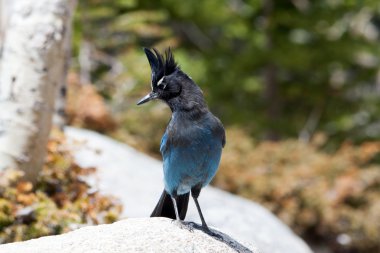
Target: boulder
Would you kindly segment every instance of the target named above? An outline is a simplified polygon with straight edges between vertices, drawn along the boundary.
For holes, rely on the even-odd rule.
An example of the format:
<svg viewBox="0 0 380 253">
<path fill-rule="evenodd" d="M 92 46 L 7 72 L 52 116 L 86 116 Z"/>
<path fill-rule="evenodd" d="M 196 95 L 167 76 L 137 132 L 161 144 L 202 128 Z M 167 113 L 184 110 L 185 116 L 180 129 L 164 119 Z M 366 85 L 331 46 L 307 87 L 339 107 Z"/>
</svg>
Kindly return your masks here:
<svg viewBox="0 0 380 253">
<path fill-rule="evenodd" d="M 53 236 L 49 236 L 22 242 L 0 245 L 0 253 L 84 253 L 124 253 L 131 252 L 135 253 L 156 252 L 176 253 L 201 252 L 213 252 L 218 253 L 222 252 L 231 253 L 237 252 L 246 253 L 244 252 L 260 253 L 253 245 L 249 244 L 244 245 L 219 232 L 215 231 L 218 235 L 217 239 L 196 228 L 192 229 L 166 218 L 131 218 L 107 225 L 89 226 L 65 234 Z"/>
</svg>

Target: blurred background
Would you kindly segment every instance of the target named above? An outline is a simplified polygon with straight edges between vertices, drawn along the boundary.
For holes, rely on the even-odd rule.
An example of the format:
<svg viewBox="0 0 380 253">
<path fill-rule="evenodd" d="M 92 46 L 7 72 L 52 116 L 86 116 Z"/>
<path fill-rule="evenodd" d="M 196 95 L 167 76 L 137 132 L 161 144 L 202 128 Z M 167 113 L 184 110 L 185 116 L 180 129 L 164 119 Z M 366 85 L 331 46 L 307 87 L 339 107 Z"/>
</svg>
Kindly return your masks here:
<svg viewBox="0 0 380 253">
<path fill-rule="evenodd" d="M 159 151 L 160 139 L 170 118 L 170 109 L 158 101 L 137 108 L 136 101 L 150 90 L 150 68 L 142 48 L 153 47 L 161 51 L 171 47 L 180 66 L 202 88 L 211 111 L 221 119 L 227 129 L 227 142 L 219 171 L 212 185 L 260 203 L 270 210 L 319 252 L 354 253 L 380 253 L 380 42 L 380 4 L 378 0 L 359 1 L 351 0 L 296 0 L 284 1 L 264 0 L 260 1 L 240 0 L 175 1 L 171 0 L 79 0 L 74 18 L 71 68 L 69 73 L 67 115 L 71 125 L 92 129 L 111 136 L 161 160 Z"/>
<path fill-rule="evenodd" d="M 99 0 L 80 0 L 75 17 L 71 81 L 69 92 L 69 114 L 72 124 L 92 128 L 110 135 L 160 159 L 159 148 L 160 140 L 170 116 L 170 110 L 159 101 L 138 108 L 135 102 L 150 90 L 150 68 L 141 47 L 154 47 L 161 50 L 171 47 L 180 66 L 203 90 L 210 108 L 223 122 L 227 130 L 227 142 L 220 169 L 212 185 L 259 202 L 269 209 L 310 244 L 329 252 L 380 252 L 380 67 L 379 63 L 380 21 L 380 5 L 378 1 L 330 0 L 313 1 L 305 0 L 279 1 L 270 0 L 256 1 L 230 0 L 187 1 L 161 0 L 156 1 L 132 0 L 103 1 Z M 79 95 L 83 101 L 83 88 L 73 88 L 77 83 L 88 84 L 104 99 L 110 114 L 99 120 L 105 124 L 95 123 L 84 115 L 79 115 L 81 106 L 75 107 Z"/>
</svg>

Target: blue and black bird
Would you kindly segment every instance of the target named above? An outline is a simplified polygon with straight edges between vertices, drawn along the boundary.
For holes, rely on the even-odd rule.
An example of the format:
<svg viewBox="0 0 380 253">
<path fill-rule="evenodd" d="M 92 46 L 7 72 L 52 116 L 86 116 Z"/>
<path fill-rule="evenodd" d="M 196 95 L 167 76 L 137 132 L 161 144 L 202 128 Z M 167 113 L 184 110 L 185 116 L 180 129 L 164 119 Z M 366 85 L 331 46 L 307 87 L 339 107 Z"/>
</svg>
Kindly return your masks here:
<svg viewBox="0 0 380 253">
<path fill-rule="evenodd" d="M 152 71 L 151 92 L 136 104 L 140 105 L 154 99 L 162 100 L 169 106 L 172 112 L 171 119 L 162 138 L 160 148 L 163 158 L 164 182 L 165 188 L 155 208 L 150 217 L 166 217 L 182 221 L 186 215 L 190 192 L 195 203 L 204 229 L 209 232 L 208 228 L 199 206 L 198 199 L 202 188 L 209 184 L 216 173 L 220 162 L 222 150 L 225 144 L 225 132 L 221 121 L 210 112 L 204 99 L 202 91 L 192 79 L 182 71 L 175 61 L 170 48 L 165 51 L 165 55 L 161 55 L 157 50 L 144 48 L 145 53 L 147 57 Z"/>
</svg>

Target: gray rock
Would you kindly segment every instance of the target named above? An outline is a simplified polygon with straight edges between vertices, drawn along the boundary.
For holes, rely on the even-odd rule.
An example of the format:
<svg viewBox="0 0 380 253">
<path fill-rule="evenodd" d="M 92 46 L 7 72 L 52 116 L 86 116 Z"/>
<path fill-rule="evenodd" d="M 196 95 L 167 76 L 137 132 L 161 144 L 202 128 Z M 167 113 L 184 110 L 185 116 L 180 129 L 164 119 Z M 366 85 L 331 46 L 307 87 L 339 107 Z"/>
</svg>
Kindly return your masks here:
<svg viewBox="0 0 380 253">
<path fill-rule="evenodd" d="M 98 168 L 99 183 L 101 191 L 119 197 L 124 205 L 124 216 L 129 217 L 148 217 L 153 209 L 163 190 L 162 169 L 162 163 L 146 155 L 141 153 L 126 145 L 91 131 L 69 127 L 65 129 L 66 136 L 71 140 L 76 160 L 81 166 L 94 166 Z M 206 187 L 201 193 L 199 200 L 207 223 L 212 226 L 236 239 L 253 243 L 259 248 L 262 253 L 311 253 L 309 247 L 276 217 L 264 208 L 253 202 L 217 189 L 212 187 Z M 186 221 L 200 222 L 194 203 L 191 201 Z"/>
<path fill-rule="evenodd" d="M 108 225 L 88 226 L 62 235 L 42 237 L 42 238 L 21 242 L 0 245 L 0 253 L 53 253 L 57 252 L 64 253 L 109 253 L 148 252 L 189 253 L 213 252 L 217 253 L 222 252 L 247 252 L 258 253 L 259 251 L 252 245 L 243 245 L 239 242 L 233 240 L 227 236 L 222 234 L 223 238 L 218 240 L 196 229 L 190 230 L 183 228 L 177 223 L 165 218 L 145 218 L 135 219 L 131 218 Z"/>
</svg>

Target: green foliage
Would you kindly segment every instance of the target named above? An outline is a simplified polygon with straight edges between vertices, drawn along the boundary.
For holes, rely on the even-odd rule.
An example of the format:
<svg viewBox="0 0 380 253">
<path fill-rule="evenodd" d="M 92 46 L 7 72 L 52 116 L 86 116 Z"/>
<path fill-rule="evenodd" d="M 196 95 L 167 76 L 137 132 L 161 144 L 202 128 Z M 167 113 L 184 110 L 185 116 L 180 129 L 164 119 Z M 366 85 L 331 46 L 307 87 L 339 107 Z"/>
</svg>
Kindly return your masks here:
<svg viewBox="0 0 380 253">
<path fill-rule="evenodd" d="M 342 140 L 349 138 L 358 141 L 379 138 L 378 115 L 379 103 L 376 78 L 379 49 L 377 41 L 379 30 L 377 24 L 379 11 L 377 1 L 366 1 L 366 5 L 351 1 L 309 1 L 298 4 L 293 1 L 237 1 L 233 0 L 197 1 L 193 0 L 182 2 L 171 0 L 147 1 L 119 1 L 85 0 L 80 2 L 76 23 L 75 48 L 78 53 L 81 37 L 90 42 L 98 52 L 104 53 L 125 66 L 125 70 L 111 76 L 112 67 L 98 59 L 92 72 L 92 76 L 102 93 L 114 103 L 115 111 L 127 111 L 133 103 L 116 101 L 121 96 L 133 100 L 148 89 L 150 71 L 141 49 L 145 46 L 163 49 L 169 46 L 176 47 L 175 53 L 182 67 L 202 87 L 213 110 L 227 124 L 241 124 L 250 128 L 250 133 L 258 139 L 264 138 L 269 129 L 278 136 L 286 137 L 309 136 L 318 131 L 324 131 L 331 141 L 327 144 L 337 147 Z M 273 80 L 272 86 L 264 75 L 273 68 L 269 75 Z"/>
<path fill-rule="evenodd" d="M 117 200 L 111 197 L 102 195 L 86 182 L 86 178 L 92 175 L 96 170 L 92 168 L 84 169 L 75 164 L 71 155 L 68 151 L 62 134 L 55 133 L 54 137 L 48 142 L 48 157 L 45 166 L 39 175 L 38 182 L 34 185 L 27 181 L 21 179 L 22 173 L 19 171 L 9 170 L 1 173 L 0 188 L 0 243 L 5 243 L 26 240 L 43 236 L 60 234 L 87 224 L 97 224 L 114 222 L 119 216 L 121 212 L 121 205 Z"/>
</svg>

